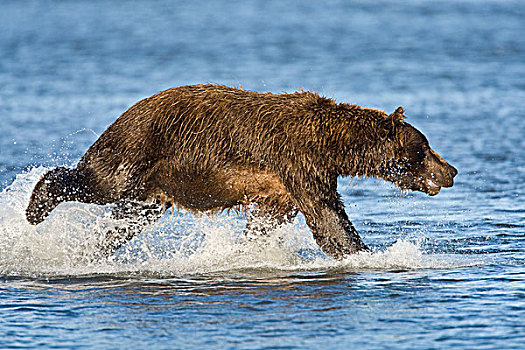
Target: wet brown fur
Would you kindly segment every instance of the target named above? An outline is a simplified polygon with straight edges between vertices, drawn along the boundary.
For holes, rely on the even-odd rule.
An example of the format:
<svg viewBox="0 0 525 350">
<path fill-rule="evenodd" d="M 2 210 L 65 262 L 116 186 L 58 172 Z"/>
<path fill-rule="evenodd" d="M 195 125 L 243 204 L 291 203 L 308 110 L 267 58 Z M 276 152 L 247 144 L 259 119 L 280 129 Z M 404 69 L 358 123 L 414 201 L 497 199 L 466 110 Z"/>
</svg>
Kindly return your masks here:
<svg viewBox="0 0 525 350">
<path fill-rule="evenodd" d="M 318 243 L 329 254 L 336 257 L 366 249 L 345 213 L 337 188 L 337 176 L 362 176 L 381 177 L 402 187 L 435 194 L 436 188 L 427 188 L 429 177 L 439 186 L 451 186 L 456 171 L 432 150 L 422 134 L 403 120 L 402 108 L 389 115 L 380 110 L 363 108 L 345 103 L 338 104 L 315 93 L 302 91 L 290 94 L 261 93 L 217 85 L 194 85 L 172 88 L 140 101 L 130 108 L 111 125 L 82 157 L 76 169 L 65 169 L 59 192 L 64 194 L 60 199 L 103 204 L 124 201 L 160 203 L 166 207 L 172 204 L 194 211 L 222 210 L 255 203 L 270 217 L 278 220 L 295 215 L 297 209 L 303 213 Z M 40 212 L 35 208 L 48 198 L 48 189 L 40 189 L 37 183 L 27 214 L 29 222 L 38 223 L 55 207 L 54 203 Z M 80 183 L 73 187 L 67 183 Z M 74 187 L 76 194 L 69 194 Z"/>
</svg>

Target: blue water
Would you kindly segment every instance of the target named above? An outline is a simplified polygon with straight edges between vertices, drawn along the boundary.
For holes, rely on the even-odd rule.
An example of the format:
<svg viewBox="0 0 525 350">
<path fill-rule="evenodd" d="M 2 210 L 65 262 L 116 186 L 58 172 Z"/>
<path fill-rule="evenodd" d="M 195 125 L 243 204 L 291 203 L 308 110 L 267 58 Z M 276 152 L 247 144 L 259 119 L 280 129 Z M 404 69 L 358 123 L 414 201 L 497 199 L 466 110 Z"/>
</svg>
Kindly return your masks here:
<svg viewBox="0 0 525 350">
<path fill-rule="evenodd" d="M 302 349 L 306 348 L 523 349 L 525 342 L 525 110 L 525 1 L 454 1 L 110 1 L 5 1 L 0 10 L 0 303 L 0 348 L 9 348 L 181 348 Z M 460 170 L 455 186 L 432 198 L 420 193 L 405 194 L 378 180 L 339 181 L 348 214 L 373 252 L 352 256 L 338 263 L 325 256 L 317 247 L 302 217 L 259 242 L 247 241 L 241 233 L 244 221 L 233 214 L 217 217 L 196 217 L 184 212 L 171 213 L 120 250 L 114 258 L 100 263 L 90 259 L 92 245 L 108 225 L 110 208 L 71 203 L 60 206 L 47 221 L 36 227 L 29 226 L 22 215 L 33 186 L 43 172 L 56 165 L 72 166 L 113 120 L 138 100 L 173 86 L 211 81 L 258 91 L 315 90 L 334 99 L 392 111 L 402 105 L 410 122 L 424 132 L 434 149 Z"/>
</svg>

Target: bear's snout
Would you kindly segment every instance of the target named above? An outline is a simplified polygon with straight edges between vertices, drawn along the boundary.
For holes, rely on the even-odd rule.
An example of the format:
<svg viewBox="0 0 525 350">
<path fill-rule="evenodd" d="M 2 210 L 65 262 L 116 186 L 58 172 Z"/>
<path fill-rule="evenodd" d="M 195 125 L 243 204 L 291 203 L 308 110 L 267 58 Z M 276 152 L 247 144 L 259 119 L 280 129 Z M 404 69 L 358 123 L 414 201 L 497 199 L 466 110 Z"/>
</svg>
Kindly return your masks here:
<svg viewBox="0 0 525 350">
<path fill-rule="evenodd" d="M 432 182 L 441 187 L 452 187 L 454 183 L 454 177 L 457 175 L 458 171 L 456 168 L 449 164 L 438 154 L 434 150 L 430 150 L 430 154 L 428 158 L 428 169 L 431 175 Z"/>
<path fill-rule="evenodd" d="M 447 176 L 444 176 L 445 180 L 443 184 L 441 185 L 444 187 L 452 187 L 454 183 L 454 177 L 458 174 L 458 170 L 454 167 L 450 165 L 447 162 L 446 166 L 447 168 L 446 173 L 447 171 Z"/>
</svg>

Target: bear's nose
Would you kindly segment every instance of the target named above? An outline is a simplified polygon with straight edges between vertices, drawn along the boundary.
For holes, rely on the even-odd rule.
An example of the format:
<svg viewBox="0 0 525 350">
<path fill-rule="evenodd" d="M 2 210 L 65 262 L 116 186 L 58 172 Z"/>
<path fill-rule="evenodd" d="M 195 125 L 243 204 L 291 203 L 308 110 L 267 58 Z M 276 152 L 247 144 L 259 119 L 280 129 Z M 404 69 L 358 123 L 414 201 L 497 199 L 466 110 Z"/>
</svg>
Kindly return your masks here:
<svg viewBox="0 0 525 350">
<path fill-rule="evenodd" d="M 451 166 L 450 165 L 450 169 L 449 171 L 450 175 L 452 178 L 456 176 L 458 174 L 458 170 L 455 167 Z"/>
<path fill-rule="evenodd" d="M 457 175 L 458 171 L 456 168 L 447 164 L 447 167 L 443 169 L 442 175 L 443 174 L 441 185 L 444 187 L 452 187 L 454 183 L 454 177 Z"/>
</svg>

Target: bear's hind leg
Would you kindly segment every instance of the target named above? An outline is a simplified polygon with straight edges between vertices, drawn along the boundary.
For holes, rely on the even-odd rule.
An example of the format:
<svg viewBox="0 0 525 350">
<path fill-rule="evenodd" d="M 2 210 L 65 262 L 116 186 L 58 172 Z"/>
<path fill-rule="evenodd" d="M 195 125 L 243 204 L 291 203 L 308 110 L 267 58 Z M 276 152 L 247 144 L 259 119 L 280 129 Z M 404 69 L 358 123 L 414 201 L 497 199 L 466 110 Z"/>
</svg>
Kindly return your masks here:
<svg viewBox="0 0 525 350">
<path fill-rule="evenodd" d="M 148 203 L 129 201 L 120 201 L 116 203 L 111 215 L 115 219 L 121 221 L 121 225 L 107 232 L 105 237 L 100 245 L 101 256 L 108 257 L 114 253 L 125 244 L 131 240 L 135 235 L 140 233 L 144 228 L 152 224 L 161 217 L 169 205 L 169 203 Z"/>
<path fill-rule="evenodd" d="M 266 235 L 273 230 L 283 224 L 291 222 L 298 212 L 291 202 L 287 206 L 277 208 L 262 204 L 258 205 L 247 214 L 247 223 L 244 232 L 247 237 L 254 237 Z"/>
</svg>

